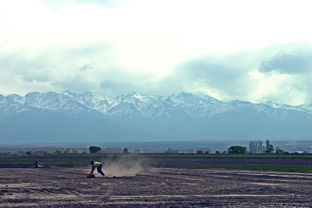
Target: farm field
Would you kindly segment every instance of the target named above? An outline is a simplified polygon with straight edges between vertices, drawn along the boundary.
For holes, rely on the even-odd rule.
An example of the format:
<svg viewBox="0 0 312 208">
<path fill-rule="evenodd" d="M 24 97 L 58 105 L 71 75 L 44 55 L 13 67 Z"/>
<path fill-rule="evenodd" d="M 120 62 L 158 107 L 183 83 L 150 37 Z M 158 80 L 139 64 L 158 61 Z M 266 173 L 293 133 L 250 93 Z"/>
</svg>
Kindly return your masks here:
<svg viewBox="0 0 312 208">
<path fill-rule="evenodd" d="M 166 155 L 130 156 L 122 157 L 118 156 L 92 155 L 81 156 L 67 155 L 51 156 L 0 156 L 0 207 L 71 207 L 76 208 L 99 207 L 310 207 L 312 203 L 311 195 L 312 191 L 312 161 L 310 156 L 280 156 L 276 157 L 226 156 Z M 87 179 L 86 175 L 91 170 L 87 163 L 91 160 L 103 161 L 105 165 L 104 170 L 108 176 L 103 178 L 98 173 L 95 178 Z M 39 159 L 42 168 L 31 168 L 34 159 Z M 289 172 L 277 171 L 272 171 L 276 168 L 284 168 Z M 251 168 L 259 168 L 254 170 L 247 170 Z"/>
<path fill-rule="evenodd" d="M 104 178 L 99 176 L 89 179 L 85 177 L 89 169 L 79 168 L 52 167 L 50 168 L 0 168 L 0 207 L 21 207 L 25 208 L 36 207 L 70 207 L 74 208 L 101 207 L 310 207 L 312 203 L 312 173 L 304 173 L 266 172 L 256 171 L 213 169 L 183 169 L 161 168 L 148 168 L 130 176 L 108 177 Z"/>
</svg>

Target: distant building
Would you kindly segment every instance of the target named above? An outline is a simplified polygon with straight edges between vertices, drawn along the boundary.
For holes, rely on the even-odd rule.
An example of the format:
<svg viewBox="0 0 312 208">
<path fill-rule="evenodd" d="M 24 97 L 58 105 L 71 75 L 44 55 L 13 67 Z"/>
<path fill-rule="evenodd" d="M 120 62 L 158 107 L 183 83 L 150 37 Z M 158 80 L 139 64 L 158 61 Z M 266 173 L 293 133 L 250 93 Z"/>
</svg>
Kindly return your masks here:
<svg viewBox="0 0 312 208">
<path fill-rule="evenodd" d="M 208 154 L 212 151 L 208 148 L 198 148 L 196 151 L 197 154 Z"/>
<path fill-rule="evenodd" d="M 195 153 L 195 150 L 191 148 L 187 149 L 179 149 L 178 152 L 180 153 L 187 154 L 191 154 Z"/>
<path fill-rule="evenodd" d="M 263 142 L 260 140 L 253 140 L 249 142 L 249 150 L 251 154 L 260 154 L 264 153 L 264 149 Z"/>
<path fill-rule="evenodd" d="M 169 149 L 165 152 L 168 154 L 175 154 L 180 153 L 175 149 L 171 148 L 167 148 Z"/>
<path fill-rule="evenodd" d="M 132 152 L 135 154 L 143 153 L 143 151 L 139 149 L 134 149 Z"/>
</svg>

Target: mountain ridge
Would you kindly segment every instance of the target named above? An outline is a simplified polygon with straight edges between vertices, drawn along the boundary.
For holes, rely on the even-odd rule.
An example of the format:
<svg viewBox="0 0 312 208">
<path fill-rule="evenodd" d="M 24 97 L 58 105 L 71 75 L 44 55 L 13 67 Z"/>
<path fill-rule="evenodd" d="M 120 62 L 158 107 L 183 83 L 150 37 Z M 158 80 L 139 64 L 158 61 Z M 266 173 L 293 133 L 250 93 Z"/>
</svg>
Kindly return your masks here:
<svg viewBox="0 0 312 208">
<path fill-rule="evenodd" d="M 60 109 L 71 110 L 69 109 L 81 110 L 86 107 L 91 110 L 95 110 L 105 114 L 109 114 L 108 111 L 113 108 L 124 103 L 132 104 L 137 108 L 142 108 L 150 105 L 153 103 L 165 102 L 175 107 L 182 107 L 186 108 L 191 105 L 196 105 L 201 106 L 210 104 L 209 108 L 217 105 L 232 109 L 237 107 L 262 105 L 277 109 L 284 109 L 311 112 L 310 105 L 293 106 L 284 104 L 279 104 L 271 102 L 261 103 L 253 103 L 248 101 L 236 100 L 225 102 L 216 99 L 208 95 L 200 96 L 191 93 L 183 92 L 167 96 L 151 95 L 147 95 L 134 92 L 126 95 L 118 96 L 114 98 L 110 98 L 105 96 L 99 96 L 89 92 L 79 93 L 73 93 L 67 90 L 63 93 L 49 92 L 45 92 L 41 93 L 37 92 L 31 92 L 23 96 L 15 94 L 11 94 L 6 96 L 0 95 L 0 100 L 7 99 L 7 101 L 33 107 L 50 109 L 51 110 Z M 76 107 L 68 105 L 69 101 Z"/>
<path fill-rule="evenodd" d="M 312 111 L 308 106 L 292 106 L 270 102 L 264 103 L 254 103 L 237 100 L 225 102 L 216 99 L 208 95 L 200 96 L 191 93 L 183 92 L 166 96 L 140 94 L 135 92 L 113 98 L 95 95 L 91 92 L 77 93 L 67 91 L 63 93 L 51 92 L 31 92 L 23 96 L 13 94 L 5 96 L 0 95 L 0 140 L 20 140 L 27 134 L 27 139 L 31 138 L 35 141 L 43 140 L 49 135 L 48 139 L 57 141 L 62 140 L 75 141 L 79 142 L 87 139 L 92 141 L 113 140 L 182 140 L 243 139 L 259 138 L 296 139 L 310 139 L 312 134 L 310 127 L 312 123 Z M 8 128 L 8 119 L 11 123 Z"/>
</svg>

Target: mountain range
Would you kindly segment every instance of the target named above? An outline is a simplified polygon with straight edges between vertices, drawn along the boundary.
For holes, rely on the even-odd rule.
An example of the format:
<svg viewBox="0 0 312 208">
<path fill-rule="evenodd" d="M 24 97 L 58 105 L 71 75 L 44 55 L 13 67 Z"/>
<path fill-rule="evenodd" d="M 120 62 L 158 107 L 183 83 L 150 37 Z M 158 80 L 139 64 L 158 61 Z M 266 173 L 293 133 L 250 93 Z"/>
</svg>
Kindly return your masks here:
<svg viewBox="0 0 312 208">
<path fill-rule="evenodd" d="M 312 131 L 312 104 L 308 105 L 292 106 L 270 102 L 264 103 L 254 103 L 237 100 L 224 102 L 207 95 L 199 95 L 183 92 L 166 96 L 147 95 L 136 93 L 132 93 L 112 98 L 95 95 L 91 92 L 75 93 L 66 90 L 64 93 L 50 92 L 31 92 L 23 96 L 13 94 L 5 96 L 0 95 L 0 142 L 4 144 L 35 143 L 55 143 L 125 141 L 197 141 L 263 139 L 296 140 L 304 140 L 311 139 Z"/>
</svg>

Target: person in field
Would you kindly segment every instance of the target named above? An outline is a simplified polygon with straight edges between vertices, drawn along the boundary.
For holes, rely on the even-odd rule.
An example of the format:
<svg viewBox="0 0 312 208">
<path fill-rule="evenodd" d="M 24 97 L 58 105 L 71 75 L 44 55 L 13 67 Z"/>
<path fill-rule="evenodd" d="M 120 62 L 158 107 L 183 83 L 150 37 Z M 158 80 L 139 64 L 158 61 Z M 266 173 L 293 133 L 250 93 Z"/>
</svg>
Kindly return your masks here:
<svg viewBox="0 0 312 208">
<path fill-rule="evenodd" d="M 102 163 L 100 162 L 90 161 L 90 163 L 92 166 L 92 168 L 90 172 L 90 173 L 94 174 L 93 173 L 95 169 L 96 168 L 97 168 L 97 172 L 100 173 L 104 178 L 105 174 L 102 170 Z"/>
<path fill-rule="evenodd" d="M 34 164 L 34 168 L 39 168 L 39 162 L 36 160 L 35 159 L 33 166 Z"/>
</svg>

